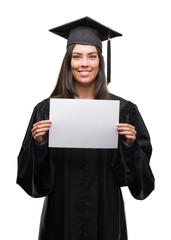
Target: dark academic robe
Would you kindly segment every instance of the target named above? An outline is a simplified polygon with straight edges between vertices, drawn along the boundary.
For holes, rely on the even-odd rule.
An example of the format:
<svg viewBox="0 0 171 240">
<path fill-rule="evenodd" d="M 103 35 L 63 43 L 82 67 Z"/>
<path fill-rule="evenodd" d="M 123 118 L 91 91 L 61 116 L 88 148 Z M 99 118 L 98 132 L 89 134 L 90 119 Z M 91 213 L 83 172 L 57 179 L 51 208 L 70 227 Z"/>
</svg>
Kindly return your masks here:
<svg viewBox="0 0 171 240">
<path fill-rule="evenodd" d="M 112 100 L 120 100 L 120 123 L 128 123 L 135 126 L 137 133 L 133 148 L 128 153 L 131 160 L 130 164 L 126 164 L 124 159 L 122 139 L 120 136 L 119 141 L 118 149 L 77 149 L 47 148 L 46 159 L 42 160 L 41 170 L 39 174 L 36 170 L 36 153 L 34 140 L 32 137 L 31 130 L 34 123 L 41 120 L 49 119 L 49 99 L 42 101 L 35 107 L 18 157 L 18 168 L 17 183 L 32 197 L 45 197 L 42 213 L 39 234 L 39 240 L 127 240 L 127 234 L 123 199 L 120 187 L 124 186 L 128 186 L 133 197 L 137 199 L 144 199 L 151 193 L 154 188 L 154 178 L 149 163 L 152 150 L 149 134 L 142 118 L 135 104 L 118 97 L 111 94 Z"/>
</svg>

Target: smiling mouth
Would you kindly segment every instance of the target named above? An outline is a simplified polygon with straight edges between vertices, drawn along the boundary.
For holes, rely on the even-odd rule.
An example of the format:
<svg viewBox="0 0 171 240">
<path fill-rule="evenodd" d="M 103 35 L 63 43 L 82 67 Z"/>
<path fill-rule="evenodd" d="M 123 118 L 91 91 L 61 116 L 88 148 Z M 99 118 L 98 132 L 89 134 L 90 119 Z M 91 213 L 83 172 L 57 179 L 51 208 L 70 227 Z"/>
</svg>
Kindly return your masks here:
<svg viewBox="0 0 171 240">
<path fill-rule="evenodd" d="M 86 77 L 90 75 L 91 71 L 92 70 L 80 70 L 78 71 L 80 75 L 81 76 Z"/>
<path fill-rule="evenodd" d="M 78 72 L 91 72 L 91 70 L 78 70 Z"/>
</svg>

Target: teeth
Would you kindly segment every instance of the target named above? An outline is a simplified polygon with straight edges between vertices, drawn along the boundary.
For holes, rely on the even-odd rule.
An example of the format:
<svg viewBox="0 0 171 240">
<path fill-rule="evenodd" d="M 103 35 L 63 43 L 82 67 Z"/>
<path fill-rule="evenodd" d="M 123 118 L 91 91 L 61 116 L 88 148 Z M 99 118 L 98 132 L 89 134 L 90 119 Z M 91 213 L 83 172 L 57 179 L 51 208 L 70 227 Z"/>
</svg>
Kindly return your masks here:
<svg viewBox="0 0 171 240">
<path fill-rule="evenodd" d="M 89 76 L 90 72 L 91 71 L 79 71 L 80 75 L 83 76 Z"/>
</svg>

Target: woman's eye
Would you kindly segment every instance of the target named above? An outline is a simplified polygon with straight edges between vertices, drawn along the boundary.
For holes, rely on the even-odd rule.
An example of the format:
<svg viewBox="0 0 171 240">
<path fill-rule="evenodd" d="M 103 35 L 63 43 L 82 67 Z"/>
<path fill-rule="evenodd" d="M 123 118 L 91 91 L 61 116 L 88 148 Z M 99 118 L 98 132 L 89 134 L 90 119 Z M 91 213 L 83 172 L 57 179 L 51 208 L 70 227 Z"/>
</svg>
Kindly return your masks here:
<svg viewBox="0 0 171 240">
<path fill-rule="evenodd" d="M 90 59 L 95 59 L 96 57 L 96 55 L 92 55 L 91 54 Z"/>
<path fill-rule="evenodd" d="M 74 55 L 73 58 L 77 60 L 78 59 L 80 59 L 80 56 Z"/>
</svg>

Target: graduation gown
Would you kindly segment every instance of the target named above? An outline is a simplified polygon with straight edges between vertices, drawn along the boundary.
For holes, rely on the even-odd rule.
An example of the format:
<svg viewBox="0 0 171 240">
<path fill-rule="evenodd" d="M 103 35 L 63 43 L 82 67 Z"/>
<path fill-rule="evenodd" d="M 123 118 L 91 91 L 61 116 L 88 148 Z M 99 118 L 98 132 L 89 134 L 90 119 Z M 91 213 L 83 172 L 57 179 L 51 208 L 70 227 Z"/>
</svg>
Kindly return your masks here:
<svg viewBox="0 0 171 240">
<path fill-rule="evenodd" d="M 149 163 L 152 150 L 149 134 L 136 105 L 117 96 L 111 95 L 112 100 L 120 100 L 120 123 L 128 123 L 135 126 L 137 134 L 131 154 L 131 163 L 133 167 L 129 167 L 125 163 L 121 136 L 119 142 L 118 149 L 76 149 L 48 148 L 46 156 L 48 162 L 48 166 L 42 166 L 45 171 L 40 175 L 36 173 L 35 168 L 36 157 L 34 140 L 31 133 L 31 130 L 34 123 L 41 120 L 49 119 L 49 99 L 40 102 L 34 109 L 20 152 L 18 158 L 18 168 L 17 183 L 32 197 L 45 197 L 41 218 L 39 234 L 39 240 L 116 240 L 127 240 L 127 235 L 124 206 L 121 190 L 121 186 L 128 186 L 132 195 L 134 198 L 143 200 L 151 193 L 154 188 L 154 178 Z"/>
</svg>

